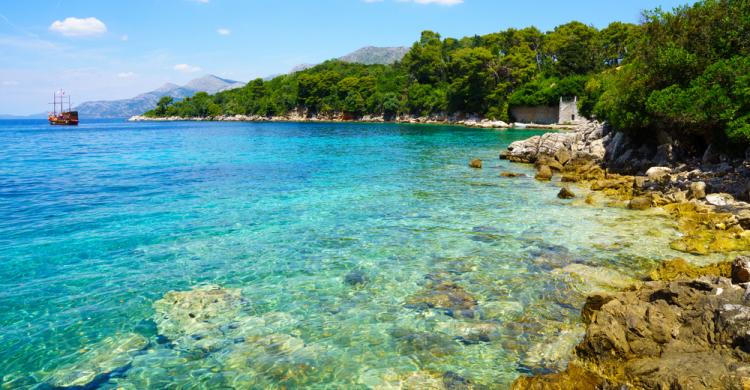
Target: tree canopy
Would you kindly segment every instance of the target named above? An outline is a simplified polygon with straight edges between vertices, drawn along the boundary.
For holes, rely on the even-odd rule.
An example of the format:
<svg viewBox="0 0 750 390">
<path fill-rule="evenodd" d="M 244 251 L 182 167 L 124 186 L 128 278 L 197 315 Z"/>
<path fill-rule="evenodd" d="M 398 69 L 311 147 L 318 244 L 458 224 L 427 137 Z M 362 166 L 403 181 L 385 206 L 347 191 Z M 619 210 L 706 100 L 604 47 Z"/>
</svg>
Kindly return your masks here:
<svg viewBox="0 0 750 390">
<path fill-rule="evenodd" d="M 645 11 L 641 25 L 615 22 L 602 29 L 574 21 L 544 33 L 533 27 L 459 38 L 444 38 L 436 32 L 424 31 L 401 61 L 391 65 L 363 65 L 332 60 L 302 71 L 267 80 L 255 79 L 242 88 L 221 92 L 211 96 L 202 93 L 181 101 L 161 100 L 148 116 L 283 115 L 293 111 L 306 115 L 355 118 L 365 115 L 382 115 L 387 118 L 403 115 L 428 116 L 477 115 L 495 119 L 509 120 L 509 107 L 521 105 L 553 105 L 562 97 L 579 96 L 579 107 L 584 115 L 607 121 L 615 127 L 642 137 L 649 137 L 661 129 L 714 139 L 721 138 L 737 143 L 750 143 L 750 2 L 743 0 L 705 0 L 667 12 L 660 9 Z"/>
</svg>

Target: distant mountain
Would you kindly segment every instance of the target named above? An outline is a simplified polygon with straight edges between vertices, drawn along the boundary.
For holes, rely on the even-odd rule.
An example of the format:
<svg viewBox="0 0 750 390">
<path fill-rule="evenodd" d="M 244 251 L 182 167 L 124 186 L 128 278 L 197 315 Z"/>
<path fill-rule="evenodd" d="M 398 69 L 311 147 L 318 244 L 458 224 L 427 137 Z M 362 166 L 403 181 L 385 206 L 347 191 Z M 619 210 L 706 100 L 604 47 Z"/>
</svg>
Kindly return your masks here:
<svg viewBox="0 0 750 390">
<path fill-rule="evenodd" d="M 379 64 L 392 64 L 402 59 L 409 50 L 409 47 L 384 47 L 366 46 L 348 54 L 337 58 L 340 61 L 352 63 L 359 63 L 368 65 Z M 300 64 L 291 69 L 290 73 L 294 73 L 308 69 L 315 66 L 317 64 Z"/>
<path fill-rule="evenodd" d="M 220 78 L 213 75 L 208 75 L 192 80 L 183 86 L 168 83 L 155 90 L 127 99 L 104 101 L 94 101 L 82 103 L 75 108 L 81 118 L 122 118 L 141 114 L 154 108 L 159 99 L 164 96 L 170 96 L 176 99 L 183 99 L 202 91 L 211 94 L 222 91 L 242 87 L 246 83 Z"/>
<path fill-rule="evenodd" d="M 410 49 L 407 47 L 381 47 L 367 46 L 339 58 L 338 59 L 345 62 L 367 64 L 367 65 L 378 64 L 392 64 L 402 59 Z"/>
<path fill-rule="evenodd" d="M 316 66 L 316 64 L 312 64 L 304 63 L 294 66 L 290 71 L 290 73 L 294 73 L 306 70 L 315 66 Z"/>
<path fill-rule="evenodd" d="M 0 114 L 0 119 L 6 119 L 4 120 L 13 119 L 47 119 L 47 113 L 36 113 L 38 114 L 24 115 Z"/>
</svg>

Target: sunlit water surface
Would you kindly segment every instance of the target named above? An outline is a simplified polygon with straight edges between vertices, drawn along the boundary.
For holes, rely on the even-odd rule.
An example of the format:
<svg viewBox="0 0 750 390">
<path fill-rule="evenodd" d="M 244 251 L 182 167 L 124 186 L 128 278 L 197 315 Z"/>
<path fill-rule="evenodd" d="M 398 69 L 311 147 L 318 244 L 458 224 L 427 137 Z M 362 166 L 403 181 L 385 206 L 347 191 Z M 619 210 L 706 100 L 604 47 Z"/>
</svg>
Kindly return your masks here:
<svg viewBox="0 0 750 390">
<path fill-rule="evenodd" d="M 657 212 L 636 212 L 556 199 L 559 183 L 540 183 L 531 178 L 502 178 L 500 171 L 534 174 L 531 167 L 497 160 L 498 152 L 510 142 L 540 133 L 532 130 L 476 130 L 457 127 L 378 124 L 208 123 L 126 123 L 122 121 L 87 122 L 76 128 L 52 128 L 40 121 L 0 121 L 0 377 L 5 388 L 27 388 L 51 382 L 106 356 L 110 343 L 136 334 L 148 338 L 148 346 L 126 358 L 112 375 L 99 376 L 91 388 L 246 388 L 250 387 L 385 388 L 434 380 L 446 386 L 467 383 L 504 388 L 521 374 L 559 369 L 581 334 L 578 316 L 585 292 L 627 283 L 627 277 L 640 277 L 655 261 L 680 255 L 667 248 L 677 234 L 671 221 Z M 244 317 L 263 320 L 264 328 L 254 340 L 266 346 L 249 354 L 239 366 L 229 358 L 234 340 L 216 350 L 185 349 L 158 335 L 152 304 L 170 290 L 186 290 L 206 284 L 242 289 Z M 478 300 L 477 309 L 468 315 L 407 304 L 437 282 L 453 283 Z M 484 159 L 484 170 L 469 169 L 470 158 Z M 488 337 L 470 338 L 473 329 L 492 329 Z M 354 270 L 362 284 L 345 284 L 345 276 Z M 701 263 L 718 258 L 691 258 Z"/>
</svg>

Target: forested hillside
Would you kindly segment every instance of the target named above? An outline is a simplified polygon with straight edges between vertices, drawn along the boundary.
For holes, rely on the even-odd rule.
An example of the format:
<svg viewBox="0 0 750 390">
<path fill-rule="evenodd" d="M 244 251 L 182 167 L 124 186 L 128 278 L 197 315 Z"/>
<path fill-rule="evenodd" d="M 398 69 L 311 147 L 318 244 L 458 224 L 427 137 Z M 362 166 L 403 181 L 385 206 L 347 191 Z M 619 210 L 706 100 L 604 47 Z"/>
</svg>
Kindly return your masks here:
<svg viewBox="0 0 750 390">
<path fill-rule="evenodd" d="M 569 22 L 546 33 L 532 27 L 458 39 L 441 37 L 437 32 L 425 31 L 401 61 L 391 65 L 361 65 L 332 60 L 306 70 L 265 81 L 258 78 L 242 88 L 210 95 L 203 94 L 175 103 L 166 99 L 146 115 L 197 117 L 240 114 L 265 116 L 282 115 L 295 111 L 311 116 L 355 118 L 365 115 L 383 115 L 387 120 L 399 115 L 440 116 L 478 115 L 492 119 L 508 120 L 511 106 L 555 104 L 560 97 L 579 96 L 579 109 L 586 115 L 610 122 L 614 127 L 644 138 L 652 136 L 658 128 L 707 139 L 743 143 L 750 141 L 750 3 L 743 0 L 706 0 L 669 11 L 657 10 L 645 11 L 640 25 L 616 22 L 600 30 L 579 22 Z"/>
</svg>

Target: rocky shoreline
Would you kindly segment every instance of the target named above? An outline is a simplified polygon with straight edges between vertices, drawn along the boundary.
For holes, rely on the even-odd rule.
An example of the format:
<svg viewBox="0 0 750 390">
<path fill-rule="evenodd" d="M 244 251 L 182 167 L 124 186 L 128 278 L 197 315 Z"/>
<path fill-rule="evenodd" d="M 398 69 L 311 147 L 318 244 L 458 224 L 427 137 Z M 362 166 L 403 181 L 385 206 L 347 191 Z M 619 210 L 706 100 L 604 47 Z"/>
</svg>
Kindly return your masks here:
<svg viewBox="0 0 750 390">
<path fill-rule="evenodd" d="M 173 122 L 186 121 L 209 122 L 295 122 L 306 123 L 310 122 L 377 123 L 431 124 L 463 126 L 473 128 L 497 129 L 518 128 L 561 130 L 576 130 L 579 125 L 557 124 L 509 123 L 475 117 L 470 117 L 465 119 L 440 117 L 425 117 L 401 116 L 388 120 L 381 116 L 366 116 L 355 119 L 347 119 L 340 116 L 329 116 L 313 117 L 294 114 L 283 116 L 252 116 L 242 115 L 207 117 L 148 117 L 140 115 L 128 118 L 128 122 Z"/>
<path fill-rule="evenodd" d="M 738 389 L 750 387 L 750 304 L 749 258 L 738 257 L 733 264 L 726 263 L 700 268 L 691 266 L 682 260 L 664 262 L 641 286 L 633 286 L 618 293 L 593 293 L 582 310 L 582 319 L 587 327 L 585 336 L 573 352 L 573 359 L 564 372 L 520 378 L 513 385 L 514 389 L 621 388 Z M 640 210 L 659 206 L 676 220 L 681 237 L 671 243 L 672 249 L 692 254 L 729 253 L 750 250 L 750 195 L 750 170 L 746 159 L 731 159 L 709 146 L 701 158 L 685 158 L 676 153 L 670 138 L 663 137 L 664 143 L 654 146 L 637 145 L 625 135 L 614 131 L 599 123 L 592 122 L 566 133 L 549 133 L 513 143 L 499 157 L 514 162 L 535 164 L 537 180 L 557 180 L 562 188 L 559 196 L 569 198 L 576 192 L 589 191 L 585 202 L 593 202 L 592 193 L 603 193 L 612 205 Z"/>
</svg>

